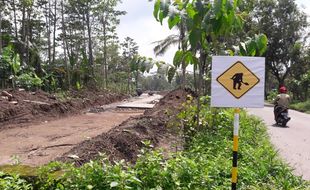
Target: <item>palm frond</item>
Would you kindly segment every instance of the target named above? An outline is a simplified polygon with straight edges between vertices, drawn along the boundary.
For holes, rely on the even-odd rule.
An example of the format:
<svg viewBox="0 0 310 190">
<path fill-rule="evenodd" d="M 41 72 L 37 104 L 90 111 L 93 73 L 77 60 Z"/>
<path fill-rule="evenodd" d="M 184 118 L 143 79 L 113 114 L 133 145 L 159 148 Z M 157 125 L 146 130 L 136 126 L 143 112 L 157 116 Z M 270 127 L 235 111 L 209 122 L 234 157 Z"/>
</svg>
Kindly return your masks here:
<svg viewBox="0 0 310 190">
<path fill-rule="evenodd" d="M 167 36 L 165 39 L 153 42 L 153 44 L 157 44 L 154 48 L 153 50 L 156 56 L 160 55 L 164 55 L 166 52 L 171 46 L 171 45 L 175 45 L 179 43 L 179 35 L 174 34 Z"/>
</svg>

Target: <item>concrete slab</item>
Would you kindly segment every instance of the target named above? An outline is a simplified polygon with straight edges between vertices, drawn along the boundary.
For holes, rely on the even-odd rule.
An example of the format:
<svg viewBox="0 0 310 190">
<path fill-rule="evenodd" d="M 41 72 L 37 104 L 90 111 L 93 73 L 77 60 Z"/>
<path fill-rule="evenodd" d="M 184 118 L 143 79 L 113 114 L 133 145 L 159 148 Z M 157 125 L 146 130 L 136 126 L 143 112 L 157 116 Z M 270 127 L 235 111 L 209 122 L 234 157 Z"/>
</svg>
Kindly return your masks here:
<svg viewBox="0 0 310 190">
<path fill-rule="evenodd" d="M 145 93 L 140 96 L 135 98 L 133 101 L 125 103 L 116 106 L 119 108 L 128 108 L 145 109 L 149 109 L 153 108 L 157 101 L 158 102 L 162 97 L 163 96 L 156 94 L 155 94 L 151 96 Z"/>
<path fill-rule="evenodd" d="M 132 103 L 128 103 L 126 104 L 119 105 L 116 107 L 121 108 L 129 108 L 144 109 L 149 109 L 153 108 L 155 104 L 140 104 Z"/>
</svg>

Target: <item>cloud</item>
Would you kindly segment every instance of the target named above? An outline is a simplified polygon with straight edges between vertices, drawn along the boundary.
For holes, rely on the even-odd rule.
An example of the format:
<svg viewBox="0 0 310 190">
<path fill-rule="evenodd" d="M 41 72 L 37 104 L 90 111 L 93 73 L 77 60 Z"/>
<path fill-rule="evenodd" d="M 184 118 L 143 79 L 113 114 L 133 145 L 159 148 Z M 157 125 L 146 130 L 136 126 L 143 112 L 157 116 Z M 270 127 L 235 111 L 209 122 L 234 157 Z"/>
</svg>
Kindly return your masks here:
<svg viewBox="0 0 310 190">
<path fill-rule="evenodd" d="M 153 3 L 146 0 L 124 0 L 122 4 L 118 6 L 118 10 L 124 10 L 128 13 L 126 15 L 121 17 L 121 22 L 117 30 L 121 41 L 128 36 L 134 39 L 137 43 L 139 47 L 139 53 L 144 56 L 155 58 L 153 51 L 155 44 L 151 44 L 154 42 L 163 39 L 171 34 L 175 33 L 177 32 L 173 30 L 169 30 L 166 22 L 163 23 L 163 27 L 159 22 L 157 22 L 153 16 Z M 169 63 L 172 63 L 173 58 L 176 47 L 169 50 L 163 57 L 157 57 L 156 60 L 162 60 Z"/>
<path fill-rule="evenodd" d="M 118 5 L 117 9 L 126 11 L 128 13 L 126 15 L 121 17 L 121 22 L 117 30 L 121 41 L 128 36 L 134 39 L 138 43 L 139 49 L 139 53 L 144 56 L 155 58 L 153 51 L 153 47 L 156 45 L 151 43 L 160 40 L 166 37 L 171 34 L 176 33 L 176 31 L 172 31 L 168 29 L 167 22 L 163 22 L 163 26 L 161 26 L 159 22 L 157 22 L 153 16 L 153 10 L 154 2 L 148 2 L 148 0 L 123 0 L 122 4 Z M 173 57 L 175 52 L 177 48 L 173 46 L 163 57 L 158 57 L 155 59 L 159 60 L 159 59 L 172 64 Z M 306 13 L 310 12 L 310 0 L 296 0 L 296 2 Z"/>
</svg>

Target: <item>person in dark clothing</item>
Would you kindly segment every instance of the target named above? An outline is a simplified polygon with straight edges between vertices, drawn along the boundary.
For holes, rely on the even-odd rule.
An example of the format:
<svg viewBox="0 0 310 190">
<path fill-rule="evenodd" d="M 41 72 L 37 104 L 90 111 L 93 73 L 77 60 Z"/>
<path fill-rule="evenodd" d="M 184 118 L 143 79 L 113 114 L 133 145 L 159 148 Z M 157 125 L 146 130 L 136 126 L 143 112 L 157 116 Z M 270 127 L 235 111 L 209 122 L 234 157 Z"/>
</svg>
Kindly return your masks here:
<svg viewBox="0 0 310 190">
<path fill-rule="evenodd" d="M 237 73 L 231 78 L 233 81 L 233 89 L 236 89 L 237 84 L 239 86 L 237 87 L 240 91 L 241 87 L 241 86 L 243 82 L 243 73 Z"/>
</svg>

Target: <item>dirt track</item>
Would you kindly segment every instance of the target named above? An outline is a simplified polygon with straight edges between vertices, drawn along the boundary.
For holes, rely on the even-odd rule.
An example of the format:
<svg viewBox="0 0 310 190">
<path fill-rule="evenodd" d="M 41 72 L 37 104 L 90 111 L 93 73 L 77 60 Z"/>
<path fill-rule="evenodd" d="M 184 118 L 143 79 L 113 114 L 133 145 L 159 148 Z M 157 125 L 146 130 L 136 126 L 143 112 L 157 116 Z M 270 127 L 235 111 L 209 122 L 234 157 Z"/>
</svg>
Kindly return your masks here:
<svg viewBox="0 0 310 190">
<path fill-rule="evenodd" d="M 94 137 L 107 131 L 133 116 L 137 116 L 143 114 L 144 110 L 130 109 L 117 109 L 116 106 L 121 103 L 114 103 L 109 105 L 105 105 L 99 113 L 90 113 L 93 112 L 97 112 L 99 108 L 90 109 L 90 111 L 84 114 L 47 122 L 47 121 L 40 124 L 27 126 L 22 128 L 18 127 L 2 130 L 0 134 L 0 164 L 10 164 L 18 160 L 22 164 L 35 166 L 45 164 L 54 159 L 60 156 L 64 153 L 68 151 L 74 146 L 83 141 Z M 141 103 L 141 98 L 136 98 L 130 101 L 136 100 Z M 156 98 L 160 98 L 157 95 Z"/>
<path fill-rule="evenodd" d="M 22 164 L 31 165 L 40 165 L 45 164 L 71 149 L 72 147 L 82 141 L 108 131 L 110 129 L 118 125 L 130 117 L 142 114 L 142 110 L 133 112 L 111 110 L 100 113 L 88 113 L 83 115 L 71 117 L 37 125 L 20 128 L 16 128 L 5 130 L 0 133 L 0 164 L 9 164 L 13 162 L 12 157 L 16 157 Z"/>
<path fill-rule="evenodd" d="M 310 115 L 292 110 L 289 110 L 289 114 L 292 119 L 289 122 L 287 128 L 284 128 L 276 126 L 273 117 L 273 107 L 265 107 L 262 109 L 249 109 L 249 112 L 262 118 L 268 127 L 268 132 L 270 135 L 272 142 L 279 151 L 280 156 L 286 161 L 295 169 L 294 173 L 297 175 L 302 175 L 303 179 L 310 180 L 310 145 L 309 147 L 310 139 L 310 127 L 309 123 L 310 119 Z"/>
</svg>

